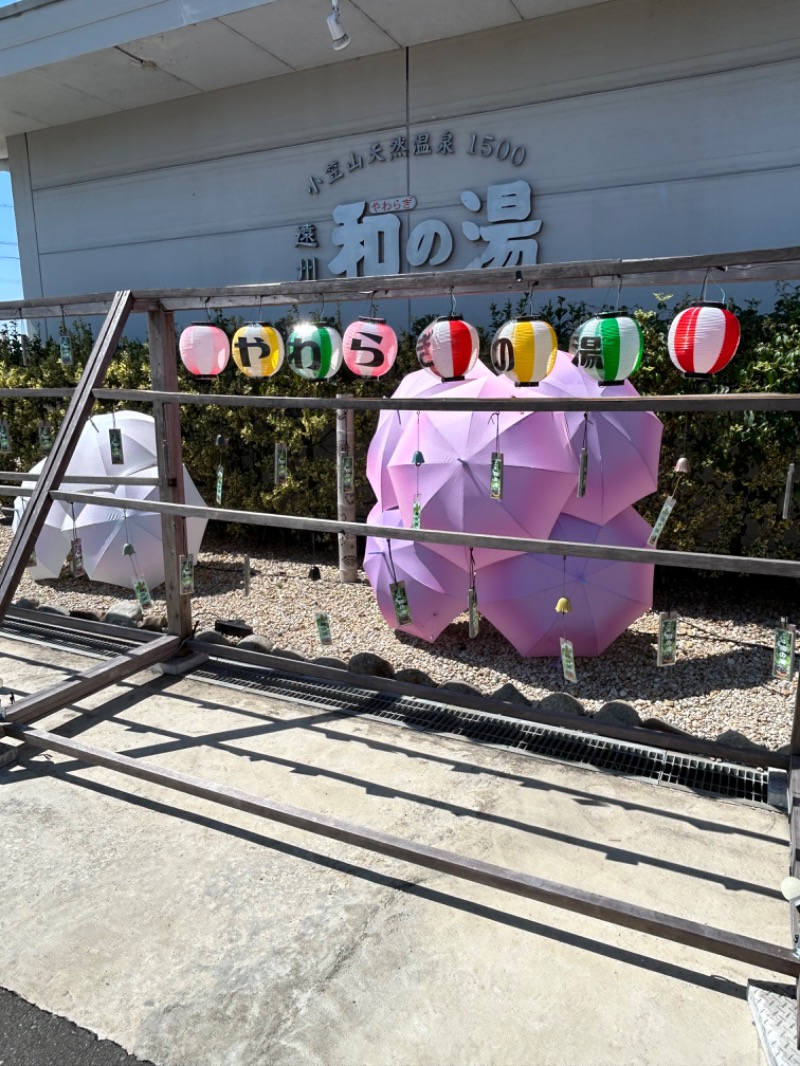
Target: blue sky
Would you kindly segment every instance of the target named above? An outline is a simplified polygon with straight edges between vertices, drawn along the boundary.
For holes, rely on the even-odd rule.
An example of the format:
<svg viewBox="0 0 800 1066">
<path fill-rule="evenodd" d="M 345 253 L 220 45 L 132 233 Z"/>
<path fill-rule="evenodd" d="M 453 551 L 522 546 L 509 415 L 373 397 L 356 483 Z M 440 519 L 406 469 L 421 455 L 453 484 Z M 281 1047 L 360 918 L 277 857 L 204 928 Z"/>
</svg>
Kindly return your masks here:
<svg viewBox="0 0 800 1066">
<path fill-rule="evenodd" d="M 0 300 L 11 300 L 21 296 L 22 290 L 19 268 L 19 262 L 11 187 L 10 176 L 7 172 L 0 172 Z M 0 6 L 5 6 L 1 0 Z"/>
</svg>

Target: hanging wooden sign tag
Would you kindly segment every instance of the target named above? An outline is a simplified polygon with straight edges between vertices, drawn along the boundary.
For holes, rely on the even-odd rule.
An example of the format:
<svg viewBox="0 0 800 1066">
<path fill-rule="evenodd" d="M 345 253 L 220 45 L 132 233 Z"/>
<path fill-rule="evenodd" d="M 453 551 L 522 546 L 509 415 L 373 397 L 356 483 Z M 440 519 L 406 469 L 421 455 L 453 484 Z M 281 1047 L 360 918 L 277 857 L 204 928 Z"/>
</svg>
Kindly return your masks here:
<svg viewBox="0 0 800 1066">
<path fill-rule="evenodd" d="M 329 613 L 327 612 L 317 612 L 315 615 L 315 620 L 319 642 L 324 646 L 329 646 L 333 643 L 332 636 Z"/>
<path fill-rule="evenodd" d="M 285 443 L 279 442 L 275 444 L 274 475 L 275 485 L 282 485 L 288 478 L 288 449 Z"/>
<path fill-rule="evenodd" d="M 577 498 L 585 497 L 588 465 L 588 451 L 585 447 L 581 449 L 579 467 L 579 472 L 577 492 Z"/>
<path fill-rule="evenodd" d="M 341 462 L 341 491 L 344 493 L 349 493 L 354 491 L 354 457 L 351 455 L 343 455 Z"/>
<path fill-rule="evenodd" d="M 498 500 L 503 499 L 504 459 L 504 455 L 500 452 L 493 452 L 491 458 L 490 489 L 490 498 Z"/>
<path fill-rule="evenodd" d="M 71 337 L 68 333 L 63 332 L 60 338 L 59 347 L 60 357 L 62 365 L 67 366 L 73 365 L 73 353 Z"/>
<path fill-rule="evenodd" d="M 655 547 L 660 536 L 664 529 L 677 501 L 675 496 L 669 496 L 665 501 L 650 534 L 647 543 L 648 547 Z"/>
<path fill-rule="evenodd" d="M 412 519 L 411 528 L 417 530 L 421 528 L 421 503 L 418 497 L 414 501 L 412 508 Z"/>
<path fill-rule="evenodd" d="M 472 586 L 469 590 L 468 610 L 469 614 L 469 637 L 474 638 L 478 636 L 479 632 L 479 615 L 476 589 Z"/>
<path fill-rule="evenodd" d="M 565 637 L 561 637 L 560 642 L 562 669 L 565 679 L 573 683 L 577 682 L 576 668 L 573 643 Z"/>
<path fill-rule="evenodd" d="M 222 505 L 223 493 L 224 468 L 221 463 L 217 469 L 216 484 L 215 501 L 217 506 Z"/>
<path fill-rule="evenodd" d="M 82 550 L 82 546 L 80 538 L 73 538 L 71 546 L 71 573 L 74 578 L 79 578 L 86 575 L 83 559 Z"/>
<path fill-rule="evenodd" d="M 401 581 L 390 584 L 390 591 L 392 598 L 395 614 L 398 626 L 404 626 L 412 623 L 412 618 L 408 601 L 405 583 Z"/>
<path fill-rule="evenodd" d="M 48 454 L 52 450 L 53 440 L 52 430 L 49 424 L 44 421 L 40 421 L 38 428 L 38 432 L 40 448 L 44 454 Z"/>
<path fill-rule="evenodd" d="M 143 576 L 133 579 L 133 589 L 139 604 L 142 609 L 149 609 L 152 605 L 152 600 L 146 580 Z"/>
<path fill-rule="evenodd" d="M 786 626 L 783 618 L 782 625 L 775 630 L 773 658 L 771 676 L 781 680 L 790 680 L 794 674 L 796 641 L 796 630 L 794 625 Z"/>
<path fill-rule="evenodd" d="M 6 419 L 2 419 L 0 422 L 0 453 L 7 454 L 11 452 L 11 441 L 8 423 Z"/>
<path fill-rule="evenodd" d="M 195 592 L 194 573 L 194 561 L 191 555 L 186 556 L 180 555 L 180 595 L 191 595 Z"/>
<path fill-rule="evenodd" d="M 677 628 L 678 616 L 677 612 L 662 612 L 659 616 L 659 624 L 657 650 L 657 667 L 675 666 L 677 652 Z"/>
<path fill-rule="evenodd" d="M 111 459 L 112 465 L 119 465 L 124 463 L 124 458 L 121 428 L 116 427 L 109 428 L 109 442 Z"/>
</svg>

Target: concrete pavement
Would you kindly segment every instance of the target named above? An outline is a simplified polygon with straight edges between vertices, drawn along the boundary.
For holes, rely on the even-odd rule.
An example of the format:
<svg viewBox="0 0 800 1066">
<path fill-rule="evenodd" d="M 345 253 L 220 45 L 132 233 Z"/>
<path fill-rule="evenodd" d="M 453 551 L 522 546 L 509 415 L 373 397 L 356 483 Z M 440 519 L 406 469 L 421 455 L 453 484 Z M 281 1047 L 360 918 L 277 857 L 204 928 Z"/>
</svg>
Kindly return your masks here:
<svg viewBox="0 0 800 1066">
<path fill-rule="evenodd" d="M 762 1058 L 745 999 L 746 978 L 788 980 L 710 955 L 414 867 L 52 755 L 37 754 L 0 773 L 1 985 L 161 1066 L 619 1066 L 756 1066 Z M 786 816 L 356 718 L 348 718 L 215 685 L 143 674 L 83 703 L 92 715 L 63 712 L 41 724 L 92 744 L 474 857 L 780 944 L 788 944 L 788 914 L 777 888 L 788 864 Z M 2 637 L 2 679 L 19 694 L 40 688 L 89 663 L 82 657 Z"/>
</svg>

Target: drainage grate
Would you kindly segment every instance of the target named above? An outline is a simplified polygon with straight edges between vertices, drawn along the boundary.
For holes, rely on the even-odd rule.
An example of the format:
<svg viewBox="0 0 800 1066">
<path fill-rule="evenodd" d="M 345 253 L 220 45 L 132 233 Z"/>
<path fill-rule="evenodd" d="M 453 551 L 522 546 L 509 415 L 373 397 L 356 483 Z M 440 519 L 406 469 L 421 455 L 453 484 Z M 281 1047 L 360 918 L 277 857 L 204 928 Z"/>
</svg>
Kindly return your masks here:
<svg viewBox="0 0 800 1066">
<path fill-rule="evenodd" d="M 449 707 L 417 698 L 376 692 L 345 684 L 311 679 L 217 661 L 205 664 L 193 672 L 194 677 L 232 685 L 345 714 L 366 715 L 429 733 L 439 733 L 525 752 L 546 758 L 579 765 L 757 805 L 767 805 L 768 771 L 700 758 L 680 755 L 661 750 L 533 723 L 496 717 L 469 710 Z"/>
<path fill-rule="evenodd" d="M 440 733 L 533 754 L 537 756 L 637 778 L 757 805 L 768 805 L 768 771 L 673 753 L 529 722 L 503 718 L 410 697 L 378 692 L 352 685 L 213 660 L 192 672 L 195 678 L 242 688 L 337 713 L 365 715 L 429 733 Z M 131 640 L 66 630 L 60 626 L 5 618 L 0 629 L 79 652 L 119 654 L 135 645 Z"/>
</svg>

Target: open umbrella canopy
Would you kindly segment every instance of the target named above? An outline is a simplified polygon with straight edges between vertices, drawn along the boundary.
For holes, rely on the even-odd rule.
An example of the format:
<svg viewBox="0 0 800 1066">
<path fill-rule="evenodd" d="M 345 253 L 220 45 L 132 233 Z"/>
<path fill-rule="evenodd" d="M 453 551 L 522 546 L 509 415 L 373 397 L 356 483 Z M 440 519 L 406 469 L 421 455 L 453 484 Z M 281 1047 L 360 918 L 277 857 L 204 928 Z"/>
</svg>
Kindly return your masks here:
<svg viewBox="0 0 800 1066">
<path fill-rule="evenodd" d="M 92 416 L 83 426 L 79 440 L 69 464 L 68 474 L 100 476 L 104 474 L 115 476 L 125 473 L 137 473 L 157 464 L 157 455 L 154 418 L 143 413 L 130 411 Z M 123 458 L 121 463 L 112 463 L 109 429 L 120 429 Z"/>
<path fill-rule="evenodd" d="M 36 561 L 35 565 L 28 567 L 28 573 L 35 581 L 47 578 L 58 578 L 71 548 L 73 536 L 73 511 L 76 517 L 80 514 L 82 504 L 72 505 L 52 500 L 44 524 L 37 538 L 34 551 Z M 28 502 L 28 498 L 16 497 L 14 504 L 14 513 L 11 531 L 16 532 Z M 110 491 L 110 486 L 87 485 L 69 482 L 66 487 L 73 491 Z M 36 463 L 30 470 L 30 474 L 41 474 L 47 460 L 43 459 Z M 22 488 L 33 489 L 36 485 L 36 480 L 22 481 Z"/>
<path fill-rule="evenodd" d="M 151 590 L 165 581 L 162 535 L 161 514 L 116 508 L 100 503 L 85 505 L 76 521 L 77 530 L 80 537 L 85 568 L 90 580 L 129 587 L 136 576 L 143 576 Z M 159 487 L 155 485 L 123 485 L 117 485 L 112 494 L 123 500 L 160 500 Z M 207 520 L 200 518 L 188 518 L 187 523 L 188 553 L 195 555 L 199 550 Z M 204 502 L 184 466 L 184 491 L 187 504 L 202 506 Z M 157 477 L 157 467 L 139 471 L 142 476 Z M 133 545 L 134 555 L 126 555 L 123 550 L 126 544 Z"/>
<path fill-rule="evenodd" d="M 605 523 L 617 514 L 657 488 L 662 425 L 657 416 L 651 412 L 626 411 L 617 413 L 593 411 L 586 418 L 582 412 L 565 412 L 572 452 L 578 458 L 585 441 L 588 458 L 585 496 L 579 498 L 573 491 L 564 503 L 563 512 L 592 522 Z M 553 371 L 539 385 L 540 394 L 564 397 L 637 396 L 637 390 L 627 381 L 620 385 L 602 387 L 564 353 L 559 351 Z"/>
<path fill-rule="evenodd" d="M 568 496 L 576 490 L 578 463 L 569 442 L 563 412 L 516 413 L 455 412 L 424 412 L 406 425 L 389 461 L 390 477 L 405 526 L 410 527 L 415 496 L 420 495 L 422 528 L 536 538 L 547 537 Z M 514 397 L 514 386 L 505 378 L 484 373 L 452 385 L 446 395 L 482 399 Z M 493 452 L 502 452 L 504 466 L 502 499 L 490 498 L 491 461 Z M 413 456 L 420 451 L 425 462 L 417 466 Z"/>
<path fill-rule="evenodd" d="M 556 656 L 560 654 L 560 636 L 565 636 L 573 642 L 575 654 L 581 656 L 598 656 L 634 621 L 652 607 L 653 565 L 584 558 L 534 554 L 519 554 L 481 568 L 475 581 L 480 612 L 525 656 Z M 627 508 L 602 527 L 564 514 L 555 524 L 550 539 L 584 543 L 644 547 L 651 527 L 633 508 Z M 556 602 L 564 595 L 571 601 L 571 613 L 561 615 L 555 611 Z"/>
<path fill-rule="evenodd" d="M 388 540 L 368 537 L 363 566 L 375 593 L 380 610 L 389 626 L 431 642 L 468 606 L 468 579 L 463 569 L 426 545 L 404 540 Z M 397 582 L 404 582 L 411 620 L 407 625 L 399 627 L 390 586 Z M 398 509 L 383 511 L 376 504 L 366 522 L 400 528 L 404 525 Z"/>
</svg>

